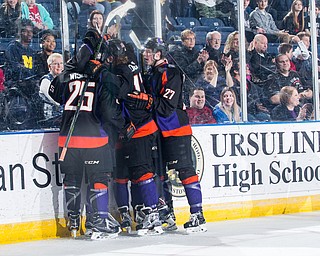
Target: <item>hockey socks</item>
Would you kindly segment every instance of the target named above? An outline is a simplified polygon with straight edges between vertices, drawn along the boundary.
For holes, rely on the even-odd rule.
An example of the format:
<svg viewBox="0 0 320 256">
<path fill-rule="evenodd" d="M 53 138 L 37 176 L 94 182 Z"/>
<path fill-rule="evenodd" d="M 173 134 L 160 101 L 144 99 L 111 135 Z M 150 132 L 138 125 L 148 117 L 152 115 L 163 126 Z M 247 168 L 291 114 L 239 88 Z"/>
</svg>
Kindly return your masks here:
<svg viewBox="0 0 320 256">
<path fill-rule="evenodd" d="M 200 184 L 198 181 L 191 183 L 188 184 L 185 179 L 184 181 L 182 181 L 186 194 L 188 202 L 190 206 L 190 211 L 192 214 L 197 212 L 202 211 L 202 194 Z"/>
<path fill-rule="evenodd" d="M 116 179 L 115 182 L 115 197 L 118 207 L 129 206 L 129 198 L 128 183 L 128 179 Z"/>
</svg>

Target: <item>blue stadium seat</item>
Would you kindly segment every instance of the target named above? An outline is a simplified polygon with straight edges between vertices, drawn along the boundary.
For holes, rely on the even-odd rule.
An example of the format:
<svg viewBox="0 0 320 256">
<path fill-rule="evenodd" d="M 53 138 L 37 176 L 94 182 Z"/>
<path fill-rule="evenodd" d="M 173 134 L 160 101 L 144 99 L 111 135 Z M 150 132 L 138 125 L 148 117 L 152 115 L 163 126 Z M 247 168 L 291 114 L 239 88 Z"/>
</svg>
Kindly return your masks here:
<svg viewBox="0 0 320 256">
<path fill-rule="evenodd" d="M 278 48 L 280 43 L 268 43 L 268 45 L 267 52 L 273 56 L 279 55 L 278 54 Z"/>
<path fill-rule="evenodd" d="M 212 18 L 200 17 L 199 19 L 200 23 L 204 26 L 209 26 L 212 30 L 216 30 L 219 27 L 224 27 L 225 25 L 223 21 L 221 19 L 217 18 Z"/>
<path fill-rule="evenodd" d="M 208 34 L 204 31 L 198 31 L 196 34 L 196 40 L 195 44 L 197 45 L 201 45 L 205 46 L 206 42 L 206 34 Z"/>
<path fill-rule="evenodd" d="M 192 29 L 196 26 L 201 26 L 201 24 L 198 19 L 197 19 L 193 17 L 178 17 L 174 18 L 176 19 L 178 25 L 183 25 L 187 28 Z"/>
</svg>

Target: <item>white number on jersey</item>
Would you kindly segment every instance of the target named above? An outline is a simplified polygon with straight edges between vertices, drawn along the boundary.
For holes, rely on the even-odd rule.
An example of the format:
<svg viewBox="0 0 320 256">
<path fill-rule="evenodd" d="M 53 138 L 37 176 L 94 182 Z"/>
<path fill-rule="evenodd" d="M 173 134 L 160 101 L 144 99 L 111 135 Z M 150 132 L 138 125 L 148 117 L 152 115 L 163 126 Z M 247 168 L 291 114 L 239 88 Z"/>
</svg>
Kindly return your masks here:
<svg viewBox="0 0 320 256">
<path fill-rule="evenodd" d="M 69 90 L 71 94 L 68 100 L 65 105 L 65 110 L 69 110 L 74 111 L 76 110 L 76 104 L 72 104 L 77 97 L 80 97 L 81 92 L 83 87 L 85 83 L 85 81 L 76 80 L 69 82 Z M 86 91 L 84 95 L 84 99 L 80 108 L 81 111 L 88 111 L 88 112 L 92 111 L 93 100 L 94 98 L 94 93 Z M 89 82 L 87 87 L 95 87 L 95 82 Z"/>
<path fill-rule="evenodd" d="M 165 89 L 165 94 L 164 92 L 163 97 L 168 99 L 172 99 L 175 93 L 175 91 L 171 89 L 167 88 L 169 89 Z"/>
</svg>

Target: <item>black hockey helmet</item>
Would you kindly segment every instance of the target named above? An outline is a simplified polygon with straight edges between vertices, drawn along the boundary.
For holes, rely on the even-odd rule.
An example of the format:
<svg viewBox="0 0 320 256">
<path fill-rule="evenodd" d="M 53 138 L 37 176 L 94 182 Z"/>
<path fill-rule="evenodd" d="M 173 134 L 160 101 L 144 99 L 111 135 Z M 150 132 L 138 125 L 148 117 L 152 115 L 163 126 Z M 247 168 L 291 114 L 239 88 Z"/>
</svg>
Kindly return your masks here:
<svg viewBox="0 0 320 256">
<path fill-rule="evenodd" d="M 124 43 L 121 40 L 117 39 L 112 39 L 108 40 L 108 47 L 109 55 L 114 57 L 118 57 L 122 56 L 126 54 L 126 47 Z"/>
<path fill-rule="evenodd" d="M 167 48 L 165 44 L 161 38 L 155 37 L 153 38 L 148 38 L 144 45 L 144 48 L 146 48 L 150 49 L 155 53 L 160 51 L 161 53 L 161 58 L 165 57 L 167 53 Z"/>
</svg>

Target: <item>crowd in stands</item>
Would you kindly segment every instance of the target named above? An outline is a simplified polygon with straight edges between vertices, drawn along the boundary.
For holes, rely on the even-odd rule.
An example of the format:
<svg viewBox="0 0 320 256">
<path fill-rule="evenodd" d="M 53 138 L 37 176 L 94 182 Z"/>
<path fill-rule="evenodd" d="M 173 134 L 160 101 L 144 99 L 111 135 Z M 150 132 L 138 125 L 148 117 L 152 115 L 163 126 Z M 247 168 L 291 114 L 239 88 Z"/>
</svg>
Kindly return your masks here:
<svg viewBox="0 0 320 256">
<path fill-rule="evenodd" d="M 163 12 L 163 36 L 169 47 L 168 61 L 179 68 L 184 76 L 184 98 L 191 124 L 234 123 L 241 121 L 241 100 L 239 54 L 239 38 L 237 12 L 237 0 L 161 0 Z M 248 122 L 308 120 L 313 119 L 312 55 L 310 51 L 310 25 L 309 2 L 305 0 L 244 0 L 245 15 L 246 61 L 246 81 Z M 51 127 L 58 127 L 56 123 L 61 112 L 58 105 L 50 100 L 44 92 L 52 80 L 63 68 L 62 49 L 57 47 L 57 41 L 60 37 L 59 20 L 55 13 L 60 10 L 56 1 L 31 0 L 3 0 L 0 9 L 0 38 L 11 38 L 5 49 L 3 65 L 0 74 L 0 101 L 0 130 Z M 76 0 L 67 2 L 70 24 L 74 24 L 76 18 L 79 27 L 87 27 L 89 16 L 92 11 L 97 11 L 105 16 L 113 9 L 126 2 L 126 0 Z M 127 32 L 132 28 L 130 22 L 137 13 L 131 12 L 122 24 L 121 39 L 128 41 Z M 316 0 L 317 32 L 319 34 L 320 20 L 320 0 Z M 39 46 L 38 52 L 32 44 L 38 38 Z M 26 108 L 30 108 L 32 114 L 26 114 Z M 136 30 L 136 35 L 143 34 L 140 30 Z M 85 22 L 79 18 L 82 14 L 85 18 Z M 285 115 L 283 109 L 288 110 Z M 50 119 L 49 123 L 43 122 Z"/>
</svg>

